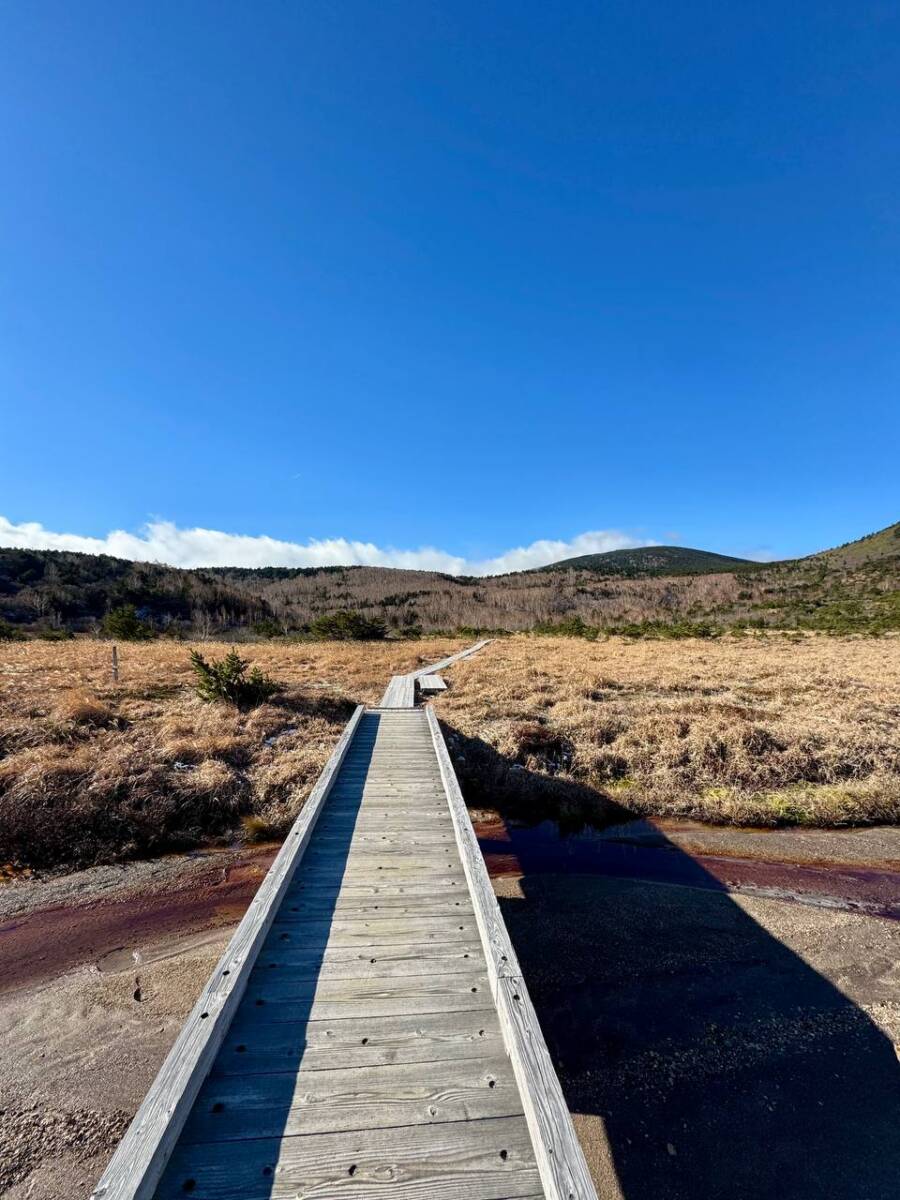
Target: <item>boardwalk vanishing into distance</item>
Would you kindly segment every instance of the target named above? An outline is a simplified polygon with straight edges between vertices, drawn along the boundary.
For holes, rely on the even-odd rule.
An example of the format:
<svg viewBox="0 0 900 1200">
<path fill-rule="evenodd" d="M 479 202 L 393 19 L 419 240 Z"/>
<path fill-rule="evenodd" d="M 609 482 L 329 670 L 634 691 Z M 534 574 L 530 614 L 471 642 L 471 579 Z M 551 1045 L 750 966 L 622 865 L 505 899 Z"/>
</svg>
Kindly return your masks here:
<svg viewBox="0 0 900 1200">
<path fill-rule="evenodd" d="M 92 1196 L 97 1200 L 269 1200 L 385 1197 L 391 1200 L 508 1200 L 542 1196 L 552 1200 L 594 1200 L 595 1193 L 475 839 L 438 722 L 430 708 L 416 707 L 416 683 L 486 644 L 409 675 L 393 677 L 379 708 L 357 708 L 305 806 Z"/>
</svg>

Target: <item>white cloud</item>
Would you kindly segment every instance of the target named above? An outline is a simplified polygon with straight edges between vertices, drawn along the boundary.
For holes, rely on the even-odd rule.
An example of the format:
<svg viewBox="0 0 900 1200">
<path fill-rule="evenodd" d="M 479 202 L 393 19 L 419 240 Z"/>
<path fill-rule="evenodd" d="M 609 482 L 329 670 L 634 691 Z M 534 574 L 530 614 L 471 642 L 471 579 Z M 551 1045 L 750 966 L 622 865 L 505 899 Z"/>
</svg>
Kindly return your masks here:
<svg viewBox="0 0 900 1200">
<path fill-rule="evenodd" d="M 567 557 L 651 544 L 612 530 L 584 532 L 571 540 L 540 540 L 485 560 L 469 560 L 429 546 L 409 551 L 341 538 L 311 539 L 304 543 L 284 541 L 265 536 L 246 536 L 199 528 L 181 529 L 171 522 L 159 520 L 148 523 L 137 534 L 117 529 L 100 538 L 53 532 L 34 522 L 15 524 L 0 515 L 0 547 L 61 550 L 110 555 L 136 561 L 160 562 L 179 567 L 218 566 L 260 567 L 265 566 L 311 567 L 334 565 L 362 565 L 438 571 L 453 574 L 487 575 L 536 568 Z"/>
<path fill-rule="evenodd" d="M 536 541 L 527 546 L 509 550 L 495 558 L 468 564 L 465 573 L 477 575 L 497 574 L 531 569 L 572 557 L 655 544 L 651 541 L 641 541 L 615 531 L 590 531 L 581 534 L 569 541 L 544 539 Z"/>
</svg>

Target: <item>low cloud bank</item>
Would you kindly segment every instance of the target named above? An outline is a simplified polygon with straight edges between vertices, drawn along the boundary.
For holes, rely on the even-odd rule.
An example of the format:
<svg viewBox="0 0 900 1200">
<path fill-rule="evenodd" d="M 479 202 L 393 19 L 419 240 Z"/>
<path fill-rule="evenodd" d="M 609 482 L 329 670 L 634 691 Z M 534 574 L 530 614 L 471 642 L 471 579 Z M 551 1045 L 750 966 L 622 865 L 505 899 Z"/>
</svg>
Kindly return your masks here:
<svg viewBox="0 0 900 1200">
<path fill-rule="evenodd" d="M 265 536 L 247 536 L 200 528 L 182 529 L 167 521 L 152 521 L 135 534 L 118 529 L 101 538 L 49 531 L 35 521 L 15 524 L 0 515 L 0 547 L 61 550 L 93 554 L 105 554 L 135 561 L 157 562 L 183 568 L 209 566 L 238 567 L 317 567 L 337 565 L 366 565 L 481 576 L 532 569 L 569 557 L 652 544 L 615 531 L 589 531 L 568 540 L 543 539 L 484 560 L 470 560 L 432 547 L 404 550 L 341 538 L 311 539 L 304 543 L 288 542 Z"/>
</svg>

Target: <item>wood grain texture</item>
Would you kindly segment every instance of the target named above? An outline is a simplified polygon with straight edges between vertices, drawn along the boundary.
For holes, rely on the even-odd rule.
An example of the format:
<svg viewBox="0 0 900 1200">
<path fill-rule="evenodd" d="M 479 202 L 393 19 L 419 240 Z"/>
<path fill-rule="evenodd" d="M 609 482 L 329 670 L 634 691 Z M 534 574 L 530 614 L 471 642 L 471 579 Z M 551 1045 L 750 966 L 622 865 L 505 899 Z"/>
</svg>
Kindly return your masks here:
<svg viewBox="0 0 900 1200">
<path fill-rule="evenodd" d="M 345 897 L 354 897 L 404 896 L 410 897 L 431 895 L 444 892 L 446 887 L 463 889 L 463 894 L 467 896 L 465 877 L 446 879 L 430 877 L 427 882 L 410 882 L 397 879 L 381 879 L 374 883 L 342 882 L 341 895 Z M 309 885 L 307 881 L 295 886 L 291 891 L 293 895 L 318 894 L 320 889 Z"/>
<path fill-rule="evenodd" d="M 361 705 L 354 712 L 313 790 L 175 1042 L 92 1195 L 94 1200 L 150 1200 L 197 1094 L 243 996 L 252 967 L 311 836 L 316 821 L 349 746 L 364 715 Z"/>
<path fill-rule="evenodd" d="M 461 868 L 451 873 L 450 869 L 427 871 L 413 871 L 400 867 L 396 868 L 384 864 L 376 868 L 357 867 L 348 869 L 344 876 L 345 887 L 377 887 L 380 883 L 388 888 L 429 884 L 433 887 L 466 887 L 465 876 Z M 318 864 L 305 878 L 305 887 L 314 888 L 330 885 L 334 878 L 334 871 L 328 865 Z"/>
<path fill-rule="evenodd" d="M 441 693 L 447 689 L 447 684 L 440 675 L 435 674 L 419 675 L 418 682 L 418 687 L 421 695 L 433 695 Z"/>
<path fill-rule="evenodd" d="M 460 854 L 469 886 L 486 959 L 489 978 L 509 1056 L 517 1080 L 543 1186 L 547 1200 L 597 1200 L 596 1192 L 523 978 L 485 867 L 437 718 L 430 707 L 427 716 L 458 839 Z"/>
<path fill-rule="evenodd" d="M 345 916 L 354 919 L 376 916 L 445 916 L 450 905 L 457 914 L 474 918 L 474 911 L 469 899 L 448 900 L 446 893 L 412 898 L 390 895 L 366 899 L 340 895 L 333 899 L 313 894 L 302 893 L 298 896 L 287 896 L 282 910 L 288 914 L 294 913 L 309 917 Z"/>
<path fill-rule="evenodd" d="M 358 920 L 303 918 L 298 914 L 292 914 L 296 920 L 283 919 L 279 912 L 275 927 L 278 937 L 271 942 L 273 948 L 334 946 L 371 946 L 433 942 L 449 944 L 470 941 L 478 936 L 477 924 L 470 915 L 411 918 L 402 917 L 394 918 L 377 916 Z"/>
<path fill-rule="evenodd" d="M 482 1006 L 485 997 L 490 998 L 490 990 L 485 976 L 460 976 L 448 975 L 429 980 L 425 986 L 407 986 L 411 981 L 402 979 L 342 981 L 322 980 L 316 989 L 286 988 L 278 994 L 274 988 L 267 995 L 251 1001 L 264 1007 L 264 1019 L 269 1024 L 300 1020 L 313 1021 L 337 1021 L 347 1018 L 412 1015 L 441 1012 L 445 1013 L 471 1010 Z M 354 983 L 355 987 L 341 990 L 332 985 L 340 983 Z"/>
<path fill-rule="evenodd" d="M 380 703 L 381 709 L 413 709 L 415 704 L 415 681 L 412 675 L 398 675 L 392 677 Z"/>
<path fill-rule="evenodd" d="M 284 1071 L 291 1064 L 304 1071 L 429 1061 L 446 1061 L 462 1058 L 482 1059 L 506 1052 L 492 1000 L 486 997 L 487 1007 L 449 1013 L 409 1014 L 376 1017 L 346 1018 L 335 1021 L 294 1021 L 271 1025 L 236 1019 L 224 1042 L 210 1076 Z"/>
<path fill-rule="evenodd" d="M 360 923 L 356 923 L 328 937 L 328 947 L 370 948 L 373 952 L 384 947 L 417 944 L 423 954 L 433 947 L 467 944 L 474 938 L 478 937 L 477 924 L 470 918 L 460 927 L 454 926 L 448 929 L 430 929 L 417 924 L 411 930 L 408 925 L 366 930 Z M 323 940 L 321 930 L 303 926 L 280 926 L 290 935 L 279 942 L 279 949 L 292 945 L 296 947 L 310 946 L 317 951 Z"/>
<path fill-rule="evenodd" d="M 317 830 L 316 843 L 317 848 L 327 848 L 331 843 L 341 846 L 349 843 L 351 848 L 391 851 L 398 850 L 412 855 L 419 847 L 432 846 L 454 847 L 455 842 L 452 827 L 449 823 L 444 828 L 426 829 L 405 832 L 401 830 L 383 831 L 358 828 L 355 824 L 349 828 L 328 827 Z"/>
<path fill-rule="evenodd" d="M 450 1121 L 469 1121 L 523 1114 L 518 1089 L 506 1055 L 502 1051 L 497 1057 L 380 1066 L 340 1068 L 328 1071 L 288 1071 L 271 1074 L 254 1074 L 208 1079 L 201 1090 L 181 1137 L 184 1144 L 416 1125 Z"/>
<path fill-rule="evenodd" d="M 254 975 L 275 971 L 281 976 L 288 975 L 319 979 L 354 979 L 361 980 L 378 977 L 434 975 L 470 973 L 474 964 L 481 964 L 481 946 L 476 937 L 470 941 L 446 946 L 436 946 L 426 949 L 415 943 L 399 944 L 379 949 L 372 947 L 362 950 L 352 947 L 327 946 L 324 952 L 299 950 L 274 950 L 258 958 Z"/>
<path fill-rule="evenodd" d="M 186 1190 L 202 1197 L 215 1196 L 217 1200 L 330 1200 L 339 1196 L 357 1200 L 475 1200 L 503 1200 L 540 1194 L 540 1178 L 534 1162 L 527 1125 L 522 1117 L 501 1117 L 483 1120 L 268 1139 L 180 1146 L 159 1189 L 159 1200 L 184 1200 Z"/>
</svg>

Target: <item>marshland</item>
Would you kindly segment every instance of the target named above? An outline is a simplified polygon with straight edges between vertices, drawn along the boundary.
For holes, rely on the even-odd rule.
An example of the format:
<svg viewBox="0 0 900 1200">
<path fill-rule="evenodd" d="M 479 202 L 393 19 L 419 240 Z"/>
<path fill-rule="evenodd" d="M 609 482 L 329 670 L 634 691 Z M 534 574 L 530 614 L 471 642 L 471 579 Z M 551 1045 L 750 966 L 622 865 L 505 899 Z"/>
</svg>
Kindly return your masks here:
<svg viewBox="0 0 900 1200">
<path fill-rule="evenodd" d="M 522 816 L 562 816 L 574 806 L 584 819 L 603 824 L 615 816 L 672 816 L 739 825 L 864 825 L 896 821 L 900 810 L 900 639 L 762 634 L 742 638 L 651 640 L 517 636 L 494 640 L 488 656 L 457 665 L 454 686 L 436 705 L 453 738 L 459 771 L 473 803 L 486 799 Z M 442 657 L 464 646 L 462 639 L 436 638 L 414 641 L 292 643 L 271 641 L 240 647 L 243 658 L 269 676 L 279 690 L 248 710 L 199 698 L 188 644 L 161 639 L 118 646 L 118 682 L 112 679 L 110 643 L 94 640 L 0 642 L 0 859 L 14 868 L 81 866 L 231 840 L 279 837 L 293 820 L 355 704 L 377 702 L 388 677 Z M 228 654 L 229 645 L 206 642 L 194 647 L 214 660 Z"/>
<path fill-rule="evenodd" d="M 784 1106 L 750 1103 L 757 1128 L 779 1127 L 791 1141 L 818 1139 L 835 1172 L 867 1172 L 875 1196 L 893 1161 L 857 1155 L 861 1134 L 892 1121 L 892 1077 L 885 1050 L 900 1039 L 900 1006 L 889 964 L 896 960 L 897 921 L 885 920 L 899 881 L 900 638 L 757 632 L 747 636 L 664 639 L 519 635 L 500 638 L 448 672 L 450 687 L 435 704 L 592 1173 L 603 1193 L 631 1196 L 667 1182 L 671 1196 L 689 1196 L 710 1155 L 730 1137 L 726 1163 L 754 1161 L 763 1181 L 787 1169 L 782 1156 L 761 1164 L 739 1129 L 749 1110 L 740 1088 L 784 1096 Z M 3 1195 L 47 1200 L 89 1192 L 357 702 L 377 703 L 387 679 L 462 649 L 464 638 L 407 640 L 243 643 L 236 652 L 266 683 L 259 703 L 240 705 L 204 700 L 191 652 L 216 665 L 234 649 L 229 643 L 152 640 L 119 644 L 114 680 L 111 642 L 89 638 L 0 644 L 0 852 L 4 865 L 0 1030 L 11 1047 L 0 1075 Z M 826 1061 L 855 1105 L 850 1122 L 843 1104 L 810 1110 L 806 1091 L 822 1088 Z M 795 1195 L 807 1195 L 815 1177 L 800 1170 Z M 720 1175 L 707 1181 L 710 1195 L 723 1195 Z M 664 1003 L 639 1001 L 657 990 Z"/>
</svg>

